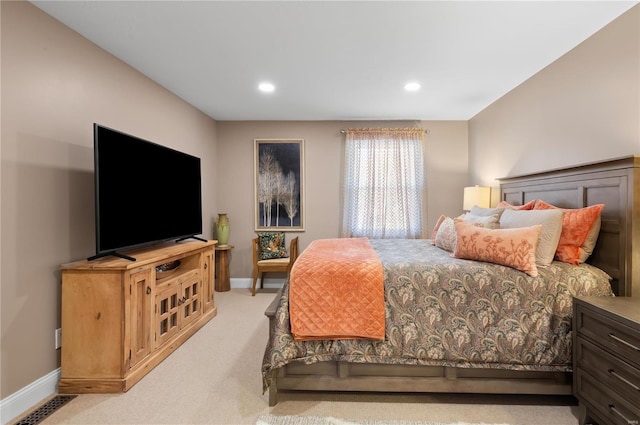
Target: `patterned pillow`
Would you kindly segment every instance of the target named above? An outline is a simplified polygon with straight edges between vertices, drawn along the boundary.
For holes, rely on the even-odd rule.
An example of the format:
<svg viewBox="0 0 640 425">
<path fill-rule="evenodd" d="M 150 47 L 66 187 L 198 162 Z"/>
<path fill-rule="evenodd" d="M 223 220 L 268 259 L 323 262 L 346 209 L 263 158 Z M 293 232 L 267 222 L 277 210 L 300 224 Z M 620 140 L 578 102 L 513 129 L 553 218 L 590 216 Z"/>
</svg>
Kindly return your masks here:
<svg viewBox="0 0 640 425">
<path fill-rule="evenodd" d="M 562 231 L 556 252 L 555 258 L 560 261 L 576 265 L 580 263 L 582 257 L 586 260 L 585 250 L 583 247 L 594 225 L 599 217 L 605 204 L 600 204 L 578 209 L 565 209 L 556 207 L 541 200 L 538 200 L 534 209 L 561 209 L 564 213 Z"/>
<path fill-rule="evenodd" d="M 436 246 L 447 251 L 452 252 L 455 248 L 457 237 L 455 225 L 453 219 L 449 217 L 445 217 L 439 227 L 436 234 L 435 243 Z"/>
<path fill-rule="evenodd" d="M 530 227 L 507 229 L 490 229 L 474 226 L 475 224 L 457 220 L 455 224 L 457 235 L 457 242 L 452 255 L 457 258 L 469 259 L 494 263 L 514 268 L 524 272 L 533 277 L 538 277 L 538 272 L 536 265 L 536 249 L 542 225 L 535 225 Z"/>
<path fill-rule="evenodd" d="M 518 210 L 529 210 L 534 209 L 534 205 L 536 204 L 536 200 L 532 200 L 520 206 L 516 206 L 512 205 L 505 201 L 501 201 L 497 206 L 499 208 L 508 208 Z"/>
<path fill-rule="evenodd" d="M 285 242 L 285 232 L 258 232 L 260 251 L 260 260 L 288 257 Z"/>
</svg>

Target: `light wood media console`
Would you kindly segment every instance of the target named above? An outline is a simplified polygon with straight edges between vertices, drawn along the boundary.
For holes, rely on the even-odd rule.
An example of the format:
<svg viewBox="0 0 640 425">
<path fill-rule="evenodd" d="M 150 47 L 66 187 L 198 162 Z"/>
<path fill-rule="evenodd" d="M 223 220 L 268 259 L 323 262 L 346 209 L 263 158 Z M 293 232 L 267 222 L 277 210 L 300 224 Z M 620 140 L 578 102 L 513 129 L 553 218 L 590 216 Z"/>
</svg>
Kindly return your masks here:
<svg viewBox="0 0 640 425">
<path fill-rule="evenodd" d="M 136 259 L 134 262 L 116 257 L 105 257 L 91 261 L 80 261 L 62 265 L 62 329 L 60 393 L 124 393 L 218 313 L 214 300 L 214 248 L 217 241 L 184 241 L 178 243 L 172 242 L 149 248 L 125 252 Z M 161 266 L 179 261 L 179 266 L 165 272 Z"/>
</svg>

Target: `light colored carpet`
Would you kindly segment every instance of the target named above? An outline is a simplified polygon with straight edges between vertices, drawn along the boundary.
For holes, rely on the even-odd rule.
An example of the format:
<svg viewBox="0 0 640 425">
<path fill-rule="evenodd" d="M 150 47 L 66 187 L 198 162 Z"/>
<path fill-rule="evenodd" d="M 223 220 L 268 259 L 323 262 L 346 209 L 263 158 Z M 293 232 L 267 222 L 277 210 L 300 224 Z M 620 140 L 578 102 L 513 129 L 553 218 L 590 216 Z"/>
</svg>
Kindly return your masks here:
<svg viewBox="0 0 640 425">
<path fill-rule="evenodd" d="M 434 422 L 505 423 L 512 425 L 577 425 L 577 407 L 573 398 L 514 396 L 411 394 L 340 394 L 318 393 L 280 393 L 278 405 L 268 407 L 268 394 L 263 394 L 260 369 L 268 334 L 268 320 L 263 313 L 276 294 L 260 292 L 253 298 L 248 289 L 233 289 L 228 292 L 216 293 L 217 316 L 125 394 L 84 394 L 78 396 L 43 421 L 42 425 L 63 424 L 192 424 L 255 425 L 260 415 L 330 417 L 357 420 L 389 420 L 422 421 L 427 419 Z"/>
<path fill-rule="evenodd" d="M 466 422 L 460 422 L 445 424 L 441 422 L 427 422 L 405 421 L 383 420 L 349 420 L 330 417 L 296 416 L 283 416 L 265 415 L 258 418 L 256 425 L 509 425 L 507 424 L 495 424 L 477 423 L 473 424 Z"/>
</svg>

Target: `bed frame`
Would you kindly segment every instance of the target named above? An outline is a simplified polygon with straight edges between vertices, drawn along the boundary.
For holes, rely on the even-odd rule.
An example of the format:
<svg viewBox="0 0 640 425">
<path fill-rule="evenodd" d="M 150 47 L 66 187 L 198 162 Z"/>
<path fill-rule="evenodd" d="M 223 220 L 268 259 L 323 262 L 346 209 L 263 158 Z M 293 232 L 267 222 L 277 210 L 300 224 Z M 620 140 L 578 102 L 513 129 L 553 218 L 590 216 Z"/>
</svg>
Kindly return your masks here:
<svg viewBox="0 0 640 425">
<path fill-rule="evenodd" d="M 640 155 L 627 157 L 514 177 L 500 178 L 501 199 L 515 205 L 520 205 L 534 199 L 542 199 L 558 207 L 577 208 L 604 202 L 601 231 L 594 251 L 588 262 L 600 268 L 613 277 L 613 291 L 620 296 L 640 296 L 640 249 L 634 249 L 640 242 Z M 308 365 L 298 362 L 291 363 L 273 372 L 273 382 L 269 389 L 269 406 L 276 405 L 279 391 L 331 391 L 460 393 L 571 395 L 572 391 L 571 372 L 545 372 L 402 365 L 363 364 L 331 361 Z M 270 321 L 270 337 L 273 332 L 275 314 L 280 292 L 265 312 Z"/>
</svg>

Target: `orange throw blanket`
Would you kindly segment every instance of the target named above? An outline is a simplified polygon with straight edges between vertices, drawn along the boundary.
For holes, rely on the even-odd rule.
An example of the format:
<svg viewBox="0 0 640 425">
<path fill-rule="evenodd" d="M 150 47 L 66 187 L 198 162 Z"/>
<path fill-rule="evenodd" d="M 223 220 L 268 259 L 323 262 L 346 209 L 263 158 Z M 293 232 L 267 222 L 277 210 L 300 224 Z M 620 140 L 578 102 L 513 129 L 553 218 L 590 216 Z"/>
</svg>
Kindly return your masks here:
<svg viewBox="0 0 640 425">
<path fill-rule="evenodd" d="M 333 339 L 348 339 L 361 338 L 383 340 L 385 335 L 385 316 L 383 272 L 382 264 L 367 238 L 316 239 L 302 253 L 295 262 L 290 275 L 289 303 L 291 328 L 295 340 Z"/>
</svg>

